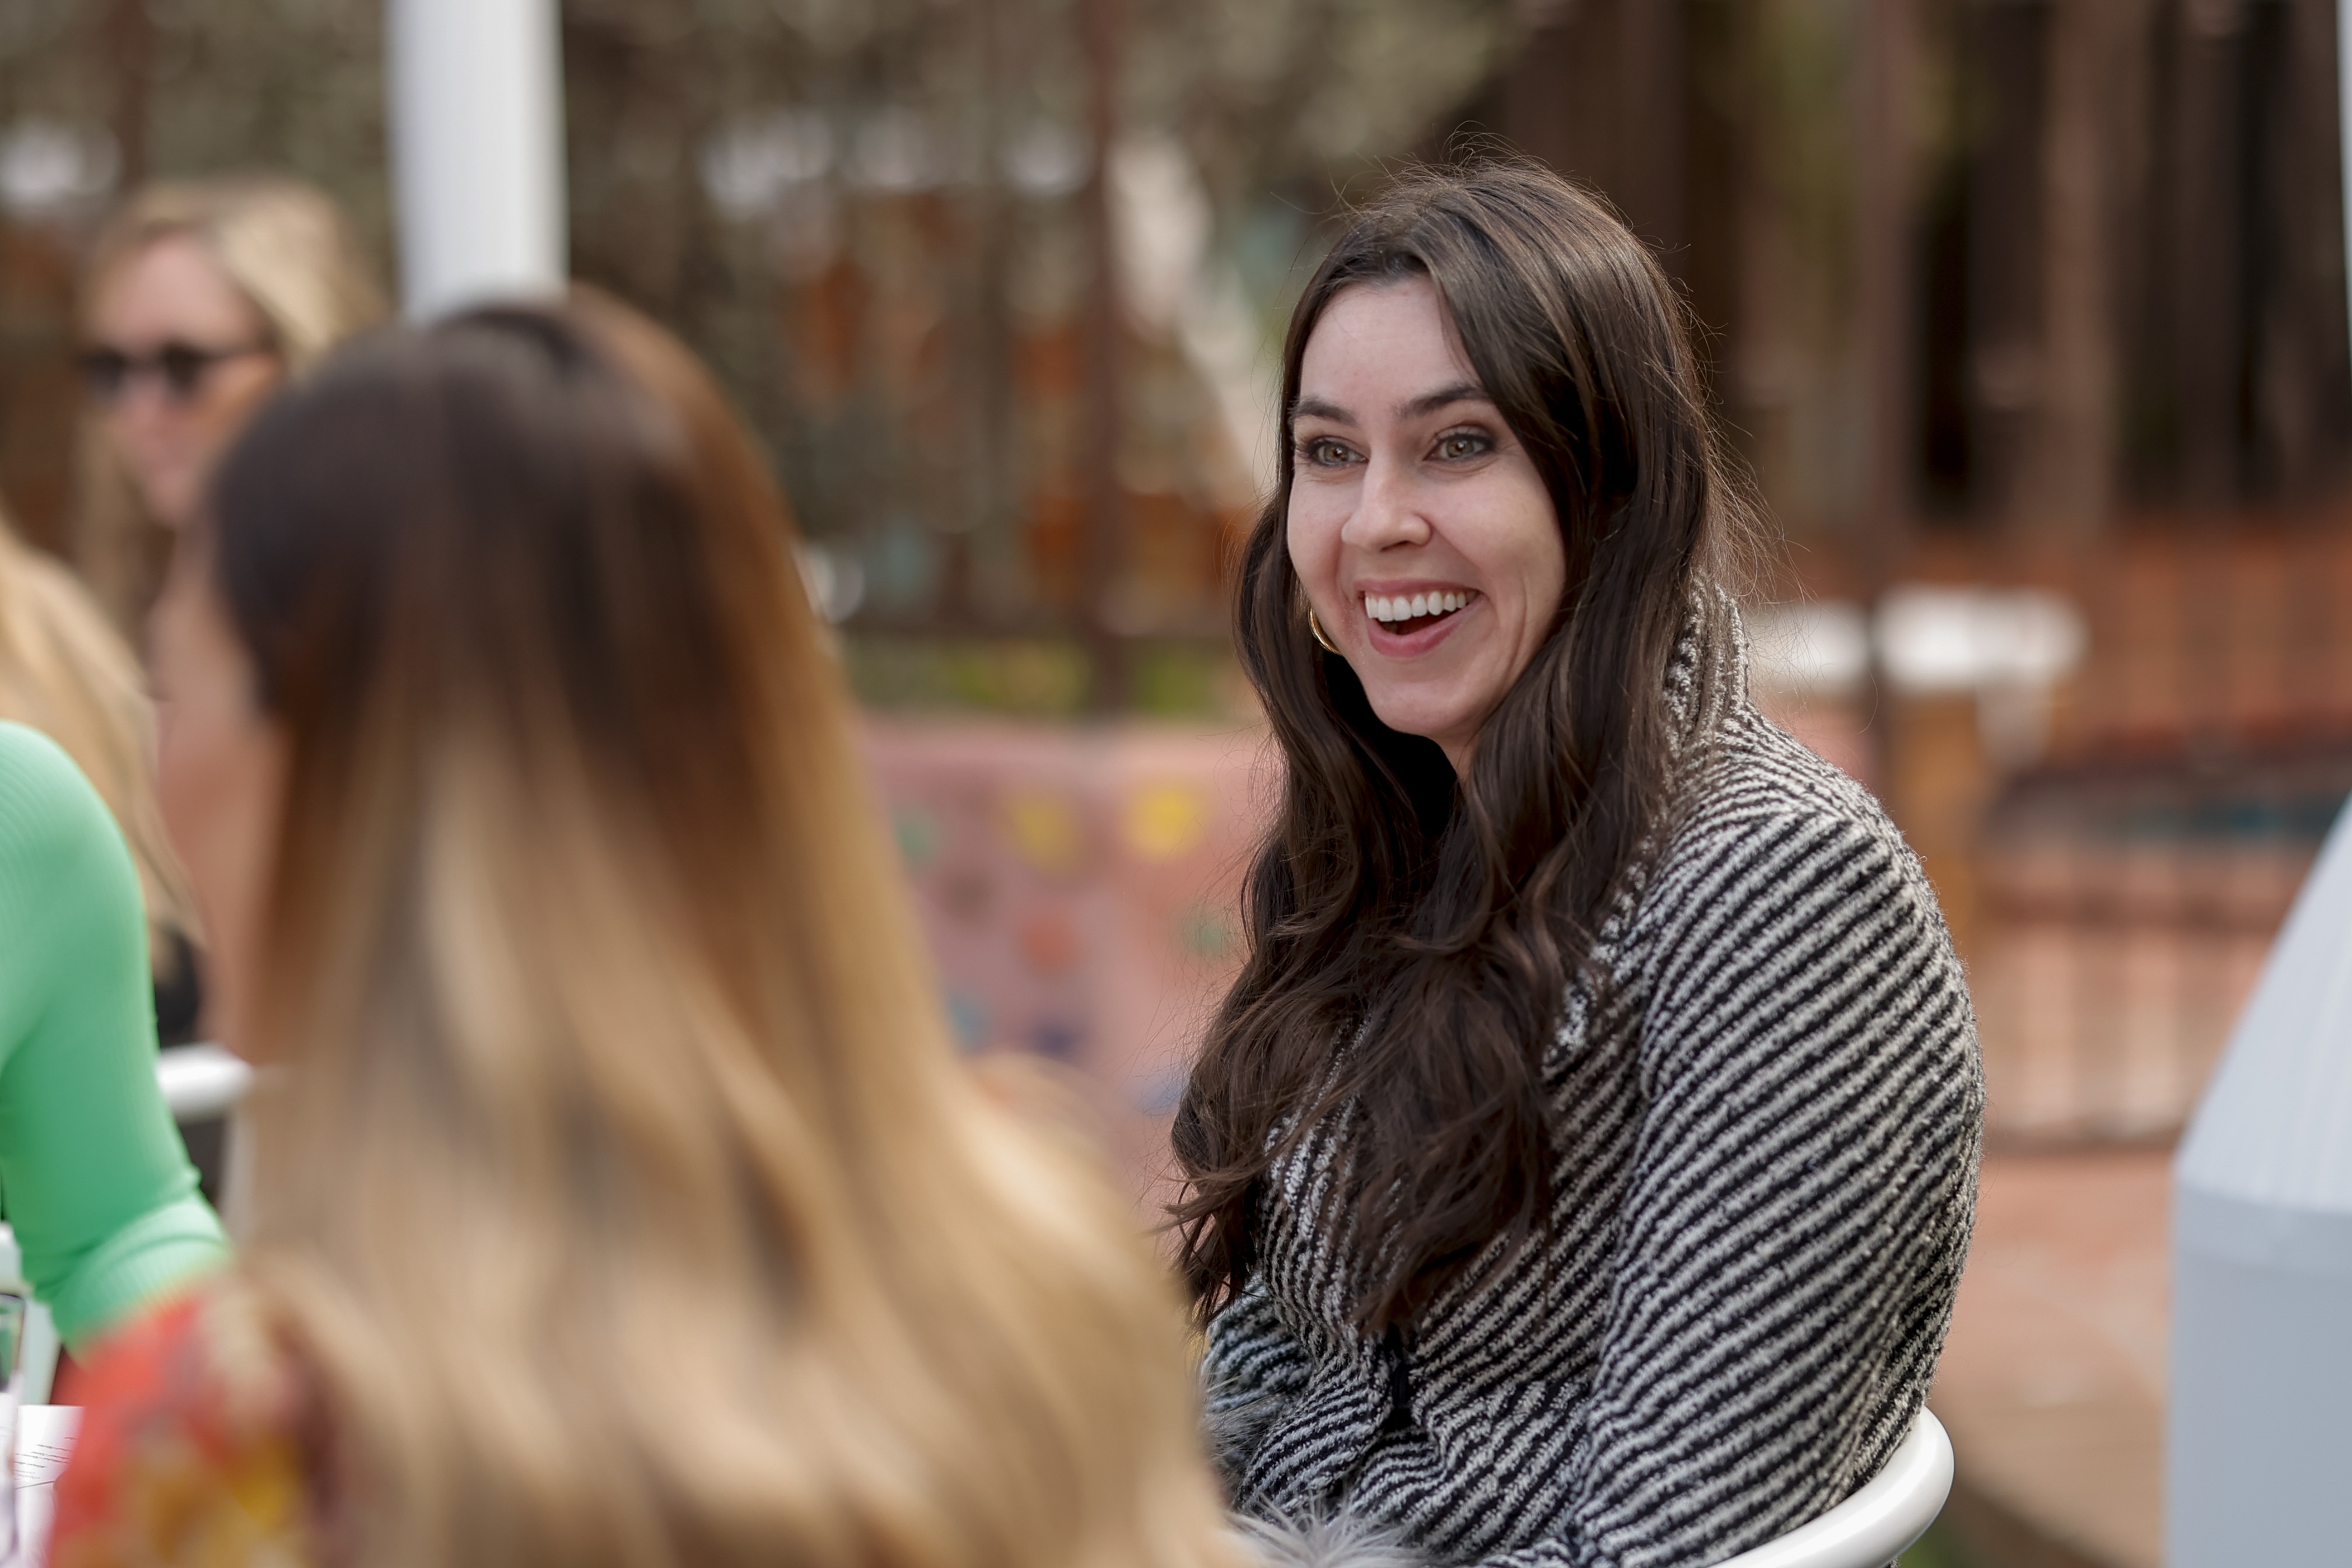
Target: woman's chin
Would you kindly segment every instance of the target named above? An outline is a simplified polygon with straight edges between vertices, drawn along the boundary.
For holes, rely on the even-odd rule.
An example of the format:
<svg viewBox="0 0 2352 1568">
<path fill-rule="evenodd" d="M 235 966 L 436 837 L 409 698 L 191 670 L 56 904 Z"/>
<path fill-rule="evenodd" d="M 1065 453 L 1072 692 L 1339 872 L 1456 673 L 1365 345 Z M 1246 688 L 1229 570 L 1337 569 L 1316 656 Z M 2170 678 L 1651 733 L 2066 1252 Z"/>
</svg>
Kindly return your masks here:
<svg viewBox="0 0 2352 1568">
<path fill-rule="evenodd" d="M 149 517 L 160 526 L 176 531 L 184 526 L 185 521 L 194 511 L 196 489 L 194 485 L 163 484 L 145 484 L 141 486 L 141 497 Z"/>
<path fill-rule="evenodd" d="M 1400 734 L 1428 740 L 1451 752 L 1475 739 L 1482 713 L 1468 702 L 1430 702 L 1424 700 L 1383 700 L 1378 693 L 1368 693 L 1374 714 L 1384 726 Z"/>
</svg>

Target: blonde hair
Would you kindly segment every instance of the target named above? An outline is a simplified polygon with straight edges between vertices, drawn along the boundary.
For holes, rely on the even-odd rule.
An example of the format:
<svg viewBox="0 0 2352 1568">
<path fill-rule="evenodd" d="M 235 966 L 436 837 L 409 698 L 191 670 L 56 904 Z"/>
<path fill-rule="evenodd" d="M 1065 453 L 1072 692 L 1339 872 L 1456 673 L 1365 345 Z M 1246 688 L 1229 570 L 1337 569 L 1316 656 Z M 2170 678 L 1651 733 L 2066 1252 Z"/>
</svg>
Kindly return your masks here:
<svg viewBox="0 0 2352 1568">
<path fill-rule="evenodd" d="M 278 174 L 244 174 L 151 184 L 131 195 L 94 238 L 84 274 L 93 286 L 118 264 L 165 237 L 195 237 L 262 318 L 273 346 L 294 374 L 306 371 L 340 342 L 383 318 L 387 308 L 373 270 L 333 198 L 307 183 Z"/>
<path fill-rule="evenodd" d="M 307 183 L 281 175 L 250 173 L 150 184 L 130 195 L 96 236 L 82 269 L 85 301 L 119 265 L 161 241 L 180 236 L 195 239 L 254 309 L 289 375 L 301 375 L 341 342 L 384 319 L 387 305 L 373 268 L 333 198 Z M 120 625 L 130 626 L 142 614 L 155 584 L 162 542 L 132 485 L 93 422 L 84 421 L 80 451 L 82 505 L 78 549 L 84 571 Z"/>
<path fill-rule="evenodd" d="M 220 472 L 207 564 L 289 746 L 287 795 L 251 1048 L 289 1070 L 256 1105 L 257 1163 L 245 1276 L 322 1383 L 333 1450 L 352 1479 L 328 1513 L 360 1564 L 775 1564 L 877 1568 L 1209 1568 L 1235 1561 L 1202 1444 L 1181 1303 L 1127 1202 L 1089 1158 L 990 1099 L 959 1066 L 851 738 L 851 711 L 793 567 L 782 500 L 707 376 L 670 338 L 619 307 L 588 298 L 560 310 L 496 310 L 355 346 L 263 413 Z"/>
<path fill-rule="evenodd" d="M 58 743 L 95 787 L 124 835 L 138 869 L 151 926 L 156 933 L 198 934 L 184 874 L 166 839 L 153 792 L 153 716 L 137 660 L 85 589 L 66 566 L 25 542 L 0 511 L 0 716 L 38 730 Z M 161 940 L 152 943 L 159 963 L 169 950 Z"/>
</svg>

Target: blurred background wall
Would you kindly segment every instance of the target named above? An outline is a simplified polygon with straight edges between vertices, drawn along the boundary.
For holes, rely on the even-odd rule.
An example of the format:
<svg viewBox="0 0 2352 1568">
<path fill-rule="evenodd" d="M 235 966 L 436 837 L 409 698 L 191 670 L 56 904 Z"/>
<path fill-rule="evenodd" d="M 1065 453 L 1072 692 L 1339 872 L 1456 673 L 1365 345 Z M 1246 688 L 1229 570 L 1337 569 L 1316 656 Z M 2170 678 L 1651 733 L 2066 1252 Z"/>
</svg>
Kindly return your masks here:
<svg viewBox="0 0 2352 1568">
<path fill-rule="evenodd" d="M 1709 327 L 1717 396 L 1790 543 L 1774 594 L 1795 607 L 1758 617 L 1779 663 L 1762 673 L 1790 721 L 1878 788 L 1928 861 L 1977 979 L 1999 1131 L 2011 1139 L 2160 1136 L 2178 1125 L 2352 771 L 2341 500 L 2351 430 L 2332 4 L 2323 0 L 1589 0 L 1553 8 L 1465 106 L 1465 113 L 1611 193 L 1677 273 Z"/>
<path fill-rule="evenodd" d="M 1930 864 L 1977 973 L 2003 1134 L 2034 1139 L 2160 1135 L 2177 1124 L 2352 766 L 2352 646 L 2341 500 L 2352 447 L 2333 36 L 2328 0 L 571 0 L 562 21 L 575 268 L 674 324 L 714 363 L 761 433 L 810 541 L 806 563 L 859 689 L 877 709 L 1245 719 L 1223 639 L 1223 570 L 1269 469 L 1274 341 L 1334 216 L 1391 161 L 1498 137 L 1605 191 L 1688 291 L 1721 413 L 1787 541 L 1759 574 L 1760 685 L 1788 722 L 1885 795 Z M 0 8 L 0 491 L 31 539 L 76 553 L 72 286 L 75 252 L 110 196 L 148 175 L 257 165 L 292 168 L 340 195 L 388 261 L 379 6 L 358 0 L 14 0 Z"/>
<path fill-rule="evenodd" d="M 1394 162 L 1499 139 L 1596 186 L 1648 237 L 1689 298 L 1719 411 L 1782 534 L 1752 584 L 1759 695 L 1800 734 L 1880 792 L 1928 863 L 1969 964 L 1984 1030 L 1996 1148 L 2019 1161 L 2113 1155 L 2116 1188 L 1988 1186 L 1988 1216 L 2072 1215 L 2110 1239 L 2161 1225 L 2160 1152 L 2192 1100 L 2324 828 L 2352 784 L 2352 437 L 2334 7 L 2327 0 L 565 0 L 562 26 L 574 268 L 672 324 L 715 364 L 762 437 L 808 537 L 803 566 L 874 719 L 871 752 L 966 1044 L 1055 1056 L 1089 1071 L 1139 1177 L 1150 1177 L 1192 1030 L 1234 957 L 1231 896 L 1268 783 L 1263 744 L 1223 640 L 1223 574 L 1270 469 L 1274 350 L 1291 300 L 1348 200 Z M 379 5 L 357 0 L 0 0 L 0 496 L 37 544 L 77 555 L 74 258 L 110 199 L 150 175 L 267 165 L 306 174 L 342 197 L 388 267 Z M 2108 1522 L 2050 1527 L 2083 1562 L 2153 1563 L 2150 1462 L 2123 1436 L 1975 1438 L 1958 1419 L 1964 1469 L 2084 1495 L 2112 1480 Z M 2004 1324 L 2096 1296 L 2126 1427 L 2161 1399 L 2161 1277 L 2126 1258 L 2088 1285 L 2017 1275 Z M 2021 1394 L 2018 1412 L 2095 1405 Z M 2061 1236 L 2053 1269 L 2093 1256 Z"/>
</svg>

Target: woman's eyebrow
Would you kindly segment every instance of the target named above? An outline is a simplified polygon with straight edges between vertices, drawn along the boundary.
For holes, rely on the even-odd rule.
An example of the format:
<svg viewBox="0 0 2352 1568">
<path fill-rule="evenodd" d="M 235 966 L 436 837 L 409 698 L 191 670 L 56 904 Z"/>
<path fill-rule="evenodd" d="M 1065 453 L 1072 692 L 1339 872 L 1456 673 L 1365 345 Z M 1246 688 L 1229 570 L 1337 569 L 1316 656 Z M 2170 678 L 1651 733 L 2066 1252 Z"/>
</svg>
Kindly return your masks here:
<svg viewBox="0 0 2352 1568">
<path fill-rule="evenodd" d="M 1460 402 L 1492 403 L 1490 395 L 1475 384 L 1463 381 L 1412 398 L 1398 407 L 1395 417 L 1401 420 L 1420 418 Z M 1348 425 L 1357 424 L 1356 417 L 1347 410 L 1322 398 L 1303 396 L 1292 408 L 1291 418 L 1313 417 Z"/>
<path fill-rule="evenodd" d="M 1457 403 L 1469 401 L 1491 403 L 1490 395 L 1475 384 L 1465 382 L 1452 384 L 1412 399 L 1398 407 L 1397 418 L 1408 420 L 1425 416 Z"/>
</svg>

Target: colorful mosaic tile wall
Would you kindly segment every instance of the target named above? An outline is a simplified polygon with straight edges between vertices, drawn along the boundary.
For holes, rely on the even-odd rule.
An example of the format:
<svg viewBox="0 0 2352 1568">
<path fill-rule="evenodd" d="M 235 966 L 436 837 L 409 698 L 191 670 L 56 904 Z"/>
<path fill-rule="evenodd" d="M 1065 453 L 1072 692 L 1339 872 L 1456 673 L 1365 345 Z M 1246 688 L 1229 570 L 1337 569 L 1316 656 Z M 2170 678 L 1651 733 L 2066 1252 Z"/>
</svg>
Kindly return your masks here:
<svg viewBox="0 0 2352 1568">
<path fill-rule="evenodd" d="M 909 879 L 960 1040 L 970 1052 L 1031 1052 L 1076 1068 L 1121 1124 L 1118 1142 L 1143 1154 L 1175 1104 L 1201 1026 L 1240 959 L 1237 889 L 1276 778 L 1263 731 L 1123 725 L 1095 729 L 970 721 L 869 718 L 866 749 Z"/>
</svg>

